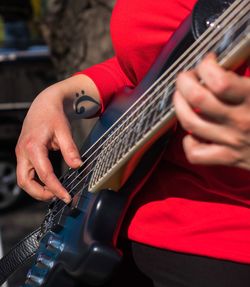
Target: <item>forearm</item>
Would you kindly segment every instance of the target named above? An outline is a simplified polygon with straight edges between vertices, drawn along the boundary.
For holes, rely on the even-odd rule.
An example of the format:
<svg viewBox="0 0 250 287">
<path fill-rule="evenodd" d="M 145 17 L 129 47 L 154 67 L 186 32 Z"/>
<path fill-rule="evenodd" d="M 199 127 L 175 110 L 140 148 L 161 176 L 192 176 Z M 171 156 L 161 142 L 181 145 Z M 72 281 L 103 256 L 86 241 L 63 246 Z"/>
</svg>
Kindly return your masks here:
<svg viewBox="0 0 250 287">
<path fill-rule="evenodd" d="M 52 165 L 48 157 L 48 150 L 60 150 L 66 163 L 72 168 L 78 168 L 82 163 L 80 155 L 72 137 L 71 131 L 68 119 L 71 117 L 87 117 L 94 116 L 101 108 L 99 93 L 95 85 L 91 79 L 84 75 L 79 75 L 54 84 L 43 91 L 36 97 L 29 110 L 26 116 L 16 148 L 17 164 L 17 176 L 18 184 L 31 195 L 38 199 L 45 200 L 49 200 L 55 196 L 69 203 L 72 198 L 58 180 L 54 173 Z M 74 110 L 74 101 L 82 95 L 75 96 L 83 91 L 88 97 L 83 99 L 80 105 L 84 108 L 81 114 Z"/>
</svg>

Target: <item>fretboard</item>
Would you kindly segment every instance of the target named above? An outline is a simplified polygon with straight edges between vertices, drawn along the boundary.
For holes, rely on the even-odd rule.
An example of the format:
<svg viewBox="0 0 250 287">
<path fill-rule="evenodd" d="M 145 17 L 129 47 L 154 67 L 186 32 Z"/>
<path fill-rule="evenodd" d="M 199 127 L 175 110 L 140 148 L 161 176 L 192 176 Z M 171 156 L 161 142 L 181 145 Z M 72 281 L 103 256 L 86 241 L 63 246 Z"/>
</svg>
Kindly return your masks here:
<svg viewBox="0 0 250 287">
<path fill-rule="evenodd" d="M 249 57 L 250 43 L 249 13 L 250 7 L 249 0 L 236 0 L 204 33 L 200 38 L 196 40 L 186 52 L 157 80 L 109 130 L 102 139 L 102 142 L 96 151 L 91 164 L 92 175 L 88 187 L 89 191 L 97 191 L 108 178 L 120 167 L 147 141 L 157 133 L 162 127 L 175 118 L 175 112 L 172 103 L 172 96 L 175 90 L 175 84 L 177 75 L 182 71 L 186 71 L 195 67 L 208 52 L 212 51 L 216 53 L 220 64 L 225 67 L 229 68 L 246 52 Z"/>
</svg>

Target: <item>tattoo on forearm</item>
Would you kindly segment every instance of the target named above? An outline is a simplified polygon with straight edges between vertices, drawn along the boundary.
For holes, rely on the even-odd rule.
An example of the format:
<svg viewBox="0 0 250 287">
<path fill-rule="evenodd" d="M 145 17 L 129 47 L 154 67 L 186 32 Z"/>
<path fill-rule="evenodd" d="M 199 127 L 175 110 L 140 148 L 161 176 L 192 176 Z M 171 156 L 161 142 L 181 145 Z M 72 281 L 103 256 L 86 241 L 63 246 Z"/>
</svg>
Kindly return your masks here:
<svg viewBox="0 0 250 287">
<path fill-rule="evenodd" d="M 100 103 L 91 97 L 86 94 L 84 90 L 82 90 L 81 93 L 76 93 L 76 97 L 73 103 L 73 108 L 75 113 L 79 116 L 84 118 L 93 117 L 99 114 L 101 109 L 101 107 Z"/>
</svg>

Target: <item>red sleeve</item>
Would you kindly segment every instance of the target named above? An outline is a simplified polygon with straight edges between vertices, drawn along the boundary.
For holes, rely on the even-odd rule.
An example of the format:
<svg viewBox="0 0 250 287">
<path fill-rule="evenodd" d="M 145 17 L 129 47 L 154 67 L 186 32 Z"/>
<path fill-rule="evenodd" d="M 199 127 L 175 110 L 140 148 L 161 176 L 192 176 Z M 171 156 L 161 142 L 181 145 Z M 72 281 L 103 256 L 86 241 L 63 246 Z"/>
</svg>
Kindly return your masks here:
<svg viewBox="0 0 250 287">
<path fill-rule="evenodd" d="M 250 77 L 250 67 L 248 66 L 245 72 L 245 76 Z"/>
<path fill-rule="evenodd" d="M 127 86 L 133 87 L 134 86 L 123 71 L 116 57 L 113 57 L 101 63 L 97 64 L 75 74 L 76 75 L 80 74 L 84 74 L 91 78 L 94 82 L 98 89 L 101 97 L 102 109 L 102 113 L 106 107 L 112 96 L 124 87 Z"/>
</svg>

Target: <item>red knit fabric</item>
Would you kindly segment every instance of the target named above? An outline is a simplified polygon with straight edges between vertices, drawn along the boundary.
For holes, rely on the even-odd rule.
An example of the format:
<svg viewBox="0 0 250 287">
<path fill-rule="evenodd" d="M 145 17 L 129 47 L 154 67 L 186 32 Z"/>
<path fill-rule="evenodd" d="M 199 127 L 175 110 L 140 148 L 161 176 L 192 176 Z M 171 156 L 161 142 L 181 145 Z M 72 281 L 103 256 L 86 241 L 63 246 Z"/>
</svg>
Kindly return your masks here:
<svg viewBox="0 0 250 287">
<path fill-rule="evenodd" d="M 189 164 L 185 157 L 182 146 L 182 140 L 185 132 L 178 127 L 168 146 L 166 153 L 152 176 L 134 202 L 134 212 L 128 227 L 128 238 L 154 246 L 172 250 L 241 262 L 250 263 L 250 172 L 240 169 L 217 166 L 201 166 Z M 112 59 L 81 72 L 91 77 L 99 89 L 105 107 L 114 93 L 126 85 L 133 87 L 138 84 L 148 70 L 167 41 L 183 20 L 192 10 L 195 0 L 118 0 L 113 13 L 111 24 L 111 33 L 116 56 Z"/>
</svg>

